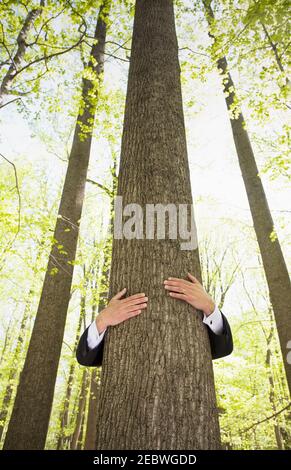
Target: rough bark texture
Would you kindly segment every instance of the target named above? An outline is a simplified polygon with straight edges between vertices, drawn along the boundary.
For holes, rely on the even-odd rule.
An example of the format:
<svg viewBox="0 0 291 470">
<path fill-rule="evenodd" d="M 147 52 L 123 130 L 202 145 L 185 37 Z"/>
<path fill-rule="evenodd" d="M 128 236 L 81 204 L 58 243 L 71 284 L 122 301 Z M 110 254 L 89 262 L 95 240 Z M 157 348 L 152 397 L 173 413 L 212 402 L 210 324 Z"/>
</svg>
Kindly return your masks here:
<svg viewBox="0 0 291 470">
<path fill-rule="evenodd" d="M 49 421 L 59 360 L 62 344 L 70 293 L 77 242 L 90 152 L 93 126 L 98 92 L 91 81 L 83 78 L 82 97 L 82 104 L 78 117 L 61 200 L 54 236 L 57 241 L 52 248 L 45 277 L 40 301 L 24 367 L 20 377 L 16 398 L 3 449 L 44 449 Z M 105 0 L 100 9 L 95 35 L 98 42 L 92 48 L 91 55 L 94 59 L 94 63 L 90 60 L 88 65 L 93 69 L 98 78 L 103 70 L 106 29 L 105 19 L 110 3 Z M 86 136 L 80 139 L 80 133 L 84 135 L 84 125 L 86 129 Z M 92 102 L 92 92 L 94 97 Z"/>
<path fill-rule="evenodd" d="M 184 251 L 180 249 L 180 240 L 166 240 L 114 240 L 110 282 L 110 297 L 126 285 L 129 295 L 144 291 L 149 297 L 148 309 L 139 316 L 110 328 L 105 343 L 98 414 L 96 449 L 216 449 L 220 447 L 220 437 L 211 357 L 208 336 L 200 314 L 186 304 L 172 299 L 165 292 L 162 281 L 169 276 L 185 277 L 188 270 L 201 279 L 198 250 Z M 192 203 L 182 103 L 177 43 L 172 0 L 137 0 L 136 7 L 124 124 L 118 190 L 118 194 L 123 196 L 123 203 L 139 203 L 144 209 L 146 203 Z"/>
<path fill-rule="evenodd" d="M 291 393 L 291 365 L 287 361 L 287 342 L 291 340 L 291 314 L 290 310 L 291 300 L 291 288 L 289 275 L 278 238 L 272 239 L 272 235 L 274 231 L 274 224 L 256 162 L 254 154 L 247 130 L 242 112 L 240 112 L 238 118 L 230 120 L 234 140 L 242 176 L 245 186 L 257 239 L 261 255 L 276 323 L 289 390 Z M 227 58 L 223 57 L 217 61 L 217 67 L 225 76 L 224 83 L 224 87 L 226 94 L 226 105 L 230 111 L 235 100 L 235 87 L 231 76 L 228 70 Z M 214 17 L 210 0 L 203 0 L 207 19 L 210 25 Z M 215 40 L 212 34 L 209 35 Z"/>
</svg>

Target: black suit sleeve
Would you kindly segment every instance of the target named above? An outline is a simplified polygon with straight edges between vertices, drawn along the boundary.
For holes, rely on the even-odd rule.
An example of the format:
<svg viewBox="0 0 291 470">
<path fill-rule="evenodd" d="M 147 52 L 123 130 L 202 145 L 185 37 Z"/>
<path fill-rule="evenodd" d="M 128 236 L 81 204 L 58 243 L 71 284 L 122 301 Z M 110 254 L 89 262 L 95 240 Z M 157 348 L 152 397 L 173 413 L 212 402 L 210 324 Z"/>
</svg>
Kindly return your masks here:
<svg viewBox="0 0 291 470">
<path fill-rule="evenodd" d="M 217 359 L 229 355 L 233 350 L 233 343 L 231 329 L 226 317 L 222 313 L 223 323 L 223 329 L 222 334 L 217 335 L 206 325 L 209 337 L 211 349 L 212 359 Z M 102 364 L 104 344 L 104 340 L 106 335 L 106 331 L 103 338 L 103 339 L 96 348 L 90 350 L 87 343 L 88 330 L 89 326 L 88 326 L 82 335 L 79 341 L 76 353 L 76 357 L 79 364 L 86 366 L 91 366 L 100 367 Z"/>
<path fill-rule="evenodd" d="M 95 349 L 89 349 L 87 342 L 88 331 L 90 324 L 85 330 L 80 338 L 77 348 L 76 355 L 77 360 L 79 364 L 86 366 L 90 366 L 101 367 L 103 358 L 104 340 L 107 332 L 106 331 L 102 340 Z"/>
<path fill-rule="evenodd" d="M 212 359 L 216 359 L 224 357 L 232 353 L 233 349 L 233 342 L 231 329 L 229 324 L 226 318 L 221 311 L 223 322 L 223 330 L 221 334 L 216 334 L 212 331 L 208 325 L 206 325 L 210 342 L 211 351 Z"/>
</svg>

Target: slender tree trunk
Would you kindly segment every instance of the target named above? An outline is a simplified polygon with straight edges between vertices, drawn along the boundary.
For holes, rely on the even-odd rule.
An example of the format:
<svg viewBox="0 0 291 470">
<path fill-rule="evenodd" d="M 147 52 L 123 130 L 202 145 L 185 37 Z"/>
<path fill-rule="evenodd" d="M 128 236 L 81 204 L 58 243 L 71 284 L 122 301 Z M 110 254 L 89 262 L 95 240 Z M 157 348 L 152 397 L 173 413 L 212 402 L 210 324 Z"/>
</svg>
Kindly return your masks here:
<svg viewBox="0 0 291 470">
<path fill-rule="evenodd" d="M 96 436 L 97 412 L 98 408 L 98 399 L 100 387 L 100 374 L 98 369 L 94 369 L 91 374 L 89 399 L 88 416 L 85 440 L 84 448 L 87 450 L 92 450 L 95 448 Z M 108 297 L 108 293 L 110 266 L 112 251 L 112 240 L 111 236 L 106 240 L 104 259 L 101 278 L 101 286 L 98 307 L 98 313 L 106 307 Z M 96 304 L 92 310 L 92 321 L 94 321 L 96 316 Z"/>
<path fill-rule="evenodd" d="M 7 94 L 16 74 L 18 68 L 21 64 L 27 49 L 27 39 L 28 35 L 32 29 L 36 20 L 41 14 L 45 3 L 44 0 L 40 0 L 40 8 L 35 8 L 28 12 L 17 38 L 17 49 L 14 55 L 11 60 L 11 64 L 3 78 L 2 82 L 0 86 L 0 108 L 3 103 L 4 96 Z"/>
<path fill-rule="evenodd" d="M 99 398 L 100 382 L 100 372 L 98 368 L 94 368 L 91 375 L 90 382 L 90 390 L 89 399 L 88 414 L 86 430 L 85 442 L 84 447 L 85 450 L 95 450 L 96 434 L 96 425 L 98 405 Z"/>
<path fill-rule="evenodd" d="M 78 236 L 91 144 L 93 127 L 98 95 L 98 86 L 93 82 L 83 77 L 82 88 L 82 100 L 78 117 L 66 176 L 54 236 L 55 241 L 50 255 L 37 314 L 23 370 L 21 374 L 15 402 L 4 445 L 5 449 L 44 449 L 49 421 L 59 360 L 62 344 L 70 293 Z M 110 2 L 106 0 L 101 5 L 95 33 L 97 43 L 93 45 L 88 66 L 93 72 L 98 81 L 103 71 L 106 28 L 106 17 L 108 13 Z"/>
<path fill-rule="evenodd" d="M 181 250 L 179 234 L 177 239 L 114 239 L 110 281 L 110 297 L 126 285 L 128 295 L 144 291 L 149 297 L 149 304 L 146 311 L 137 317 L 110 328 L 106 336 L 101 380 L 100 401 L 98 409 L 96 447 L 100 449 L 216 449 L 220 447 L 220 437 L 210 347 L 206 330 L 201 320 L 201 315 L 184 302 L 175 301 L 166 295 L 162 281 L 169 276 L 186 277 L 188 270 L 201 279 L 198 250 Z M 137 0 L 136 5 L 122 144 L 118 194 L 123 196 L 123 204 L 139 203 L 144 211 L 146 203 L 176 204 L 192 204 L 180 80 L 180 70 L 172 0 Z"/>
<path fill-rule="evenodd" d="M 73 385 L 74 378 L 76 366 L 76 362 L 75 357 L 76 351 L 80 336 L 82 326 L 82 322 L 85 316 L 86 295 L 81 296 L 80 309 L 80 313 L 75 340 L 72 357 L 72 361 L 70 367 L 65 396 L 63 406 L 60 415 L 60 419 L 61 427 L 58 438 L 57 445 L 58 450 L 65 448 L 64 443 L 66 439 L 65 436 L 65 431 L 68 425 L 68 419 L 70 402 Z"/>
<path fill-rule="evenodd" d="M 108 230 L 108 236 L 105 244 L 103 265 L 102 270 L 100 292 L 98 307 L 98 314 L 106 307 L 108 301 L 109 289 L 110 266 L 112 255 L 112 230 L 113 226 L 114 196 L 116 194 L 117 186 L 117 178 L 116 171 L 117 163 L 115 158 L 113 164 L 111 171 L 112 175 L 112 187 L 110 205 L 110 218 Z M 100 372 L 98 369 L 94 369 L 91 374 L 90 391 L 89 400 L 88 415 L 84 449 L 87 450 L 95 450 L 96 436 L 97 414 L 98 408 L 100 385 Z M 96 314 L 96 304 L 94 304 L 92 310 L 92 321 L 94 321 Z"/>
<path fill-rule="evenodd" d="M 8 383 L 4 393 L 4 397 L 2 402 L 0 414 L 0 439 L 1 441 L 6 421 L 13 392 L 14 381 L 16 380 L 17 374 L 19 370 L 19 365 L 23 351 L 25 343 L 25 335 L 27 328 L 31 306 L 31 298 L 33 293 L 31 288 L 28 293 L 28 297 L 25 306 L 22 319 L 20 325 L 19 331 L 16 343 L 16 347 L 13 353 L 13 357 L 11 367 L 9 371 Z"/>
<path fill-rule="evenodd" d="M 267 348 L 265 362 L 266 365 L 269 384 L 269 399 L 271 406 L 272 411 L 274 415 L 277 413 L 275 388 L 273 375 L 272 371 L 271 362 L 272 353 L 271 344 L 274 334 L 274 329 L 272 311 L 270 311 L 269 316 L 271 323 L 269 334 L 265 334 L 267 344 Z M 280 425 L 278 420 L 278 416 L 275 416 L 274 421 L 274 431 L 278 450 L 284 450 L 284 444 L 280 429 Z"/>
<path fill-rule="evenodd" d="M 258 169 L 242 112 L 240 111 L 239 116 L 235 119 L 230 120 L 233 135 L 241 171 L 246 190 L 256 235 L 261 255 L 277 327 L 284 364 L 289 390 L 291 393 L 291 364 L 287 364 L 287 342 L 291 340 L 291 315 L 290 311 L 291 299 L 291 290 L 290 279 L 279 241 L 276 235 L 274 237 L 274 224 Z M 226 104 L 230 111 L 235 101 L 235 90 L 234 83 L 228 69 L 227 59 L 222 57 L 217 60 L 217 66 L 219 70 L 224 76 L 224 90 L 226 93 Z M 214 16 L 211 6 L 211 0 L 203 0 L 207 21 L 211 27 Z M 215 40 L 215 37 L 210 33 L 211 37 Z"/>
<path fill-rule="evenodd" d="M 74 432 L 73 434 L 70 448 L 74 450 L 78 448 L 77 447 L 79 441 L 82 425 L 84 418 L 87 397 L 88 381 L 88 373 L 87 369 L 84 369 L 82 376 L 82 382 L 80 394 L 78 404 L 77 418 L 76 420 Z"/>
<path fill-rule="evenodd" d="M 1 351 L 0 363 L 0 367 L 1 366 L 4 359 L 6 357 L 7 351 L 8 346 L 10 343 L 11 336 L 13 336 L 12 319 L 11 317 L 8 325 L 4 334 L 4 338 L 5 336 L 3 347 Z M 3 373 L 3 369 L 0 369 L 0 380 L 2 380 Z"/>
<path fill-rule="evenodd" d="M 267 40 L 272 49 L 275 59 L 277 65 L 279 70 L 283 73 L 285 74 L 286 72 L 285 70 L 279 54 L 277 46 L 272 39 L 267 29 L 266 25 L 262 22 L 260 22 L 261 24 Z M 288 77 L 287 74 L 285 78 L 286 82 L 286 84 L 287 86 L 290 82 Z"/>
</svg>

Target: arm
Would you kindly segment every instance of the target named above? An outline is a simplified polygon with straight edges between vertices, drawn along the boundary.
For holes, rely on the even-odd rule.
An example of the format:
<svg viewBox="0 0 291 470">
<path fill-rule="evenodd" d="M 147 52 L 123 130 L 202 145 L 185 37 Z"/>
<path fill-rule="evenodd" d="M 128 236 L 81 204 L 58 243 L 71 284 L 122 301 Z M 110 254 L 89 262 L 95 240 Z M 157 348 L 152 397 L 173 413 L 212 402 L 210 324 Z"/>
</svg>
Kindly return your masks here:
<svg viewBox="0 0 291 470">
<path fill-rule="evenodd" d="M 207 328 L 211 349 L 212 359 L 217 359 L 231 354 L 233 347 L 232 335 L 229 323 L 224 315 L 223 315 L 216 306 L 214 312 L 208 316 L 204 315 L 203 321 Z M 95 320 L 84 332 L 79 342 L 77 353 L 77 360 L 81 365 L 98 367 L 102 365 L 104 345 L 104 339 L 107 328 L 100 334 L 99 333 Z"/>
<path fill-rule="evenodd" d="M 212 359 L 216 359 L 224 357 L 232 353 L 233 349 L 233 342 L 231 330 L 230 326 L 227 320 L 223 313 L 216 309 L 214 313 L 206 318 L 209 320 L 213 316 L 217 310 L 222 320 L 222 327 L 218 334 L 214 331 L 212 325 L 205 321 L 204 322 L 206 325 L 211 349 Z"/>
<path fill-rule="evenodd" d="M 183 279 L 170 277 L 164 281 L 165 289 L 167 289 L 171 297 L 185 301 L 196 309 L 201 310 L 204 314 L 203 322 L 206 326 L 208 333 L 211 349 L 212 359 L 217 359 L 229 355 L 233 350 L 233 341 L 230 326 L 226 318 L 215 305 L 212 299 L 205 291 L 201 283 L 192 275 L 188 272 L 189 281 Z"/>
<path fill-rule="evenodd" d="M 116 325 L 128 319 L 140 314 L 144 308 L 146 308 L 148 299 L 143 292 L 123 299 L 122 299 L 127 289 L 123 289 L 111 299 L 106 308 L 99 313 L 95 320 L 83 333 L 79 341 L 76 352 L 76 357 L 79 364 L 86 366 L 101 366 L 102 364 L 104 345 L 104 338 L 106 334 L 107 327 L 111 325 Z"/>
<path fill-rule="evenodd" d="M 86 366 L 92 366 L 99 367 L 102 365 L 104 345 L 104 338 L 107 328 L 100 334 L 99 334 L 95 320 L 91 325 L 86 328 L 81 337 L 79 341 L 76 353 L 76 357 L 79 364 Z"/>
</svg>

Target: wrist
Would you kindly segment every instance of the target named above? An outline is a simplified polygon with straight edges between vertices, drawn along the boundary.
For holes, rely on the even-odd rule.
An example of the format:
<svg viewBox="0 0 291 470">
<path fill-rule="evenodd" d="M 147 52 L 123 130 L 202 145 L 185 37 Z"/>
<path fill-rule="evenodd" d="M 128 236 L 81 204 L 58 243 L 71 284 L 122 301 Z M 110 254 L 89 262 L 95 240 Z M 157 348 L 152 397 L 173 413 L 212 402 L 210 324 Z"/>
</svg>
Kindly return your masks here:
<svg viewBox="0 0 291 470">
<path fill-rule="evenodd" d="M 210 300 L 203 310 L 203 313 L 207 316 L 211 315 L 214 312 L 215 308 L 215 303 L 211 300 Z"/>
<path fill-rule="evenodd" d="M 100 335 L 107 327 L 108 326 L 105 318 L 104 317 L 103 312 L 102 312 L 96 317 L 95 321 L 98 332 Z"/>
</svg>

